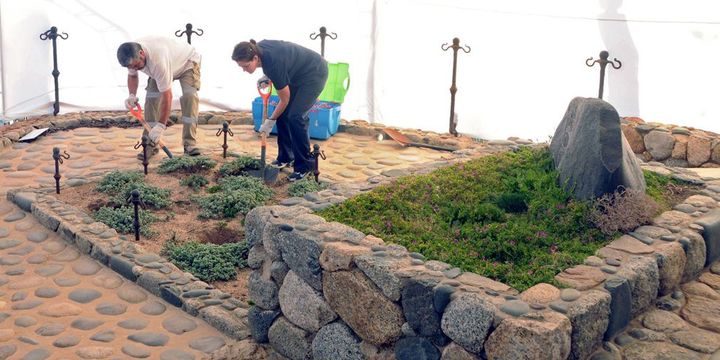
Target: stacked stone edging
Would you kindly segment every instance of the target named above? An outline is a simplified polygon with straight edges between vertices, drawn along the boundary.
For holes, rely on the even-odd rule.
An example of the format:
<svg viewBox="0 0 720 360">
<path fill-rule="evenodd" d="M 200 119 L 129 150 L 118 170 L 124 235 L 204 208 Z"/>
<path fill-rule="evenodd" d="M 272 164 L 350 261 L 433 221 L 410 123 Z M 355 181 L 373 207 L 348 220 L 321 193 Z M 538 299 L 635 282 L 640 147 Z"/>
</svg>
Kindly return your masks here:
<svg viewBox="0 0 720 360">
<path fill-rule="evenodd" d="M 47 228 L 60 234 L 64 240 L 76 246 L 78 250 L 114 270 L 127 279 L 136 283 L 148 291 L 192 315 L 200 318 L 230 337 L 237 340 L 249 338 L 250 332 L 247 323 L 248 304 L 232 297 L 231 295 L 216 289 L 187 272 L 182 271 L 165 259 L 154 253 L 142 252 L 131 242 L 106 225 L 96 221 L 79 209 L 61 202 L 49 193 L 55 189 L 16 189 L 8 191 L 7 198 L 25 211 L 31 212 L 36 219 Z"/>
<path fill-rule="evenodd" d="M 622 130 L 634 153 L 643 160 L 647 162 L 653 161 L 662 163 L 669 166 L 678 167 L 720 167 L 720 135 L 712 132 L 686 127 L 650 122 L 646 123 L 642 119 L 635 117 L 622 118 L 621 124 Z"/>
<path fill-rule="evenodd" d="M 249 295 L 254 304 L 249 311 L 249 324 L 254 340 L 267 343 L 279 353 L 291 359 L 353 359 L 395 357 L 399 359 L 470 359 L 489 358 L 584 359 L 626 327 L 632 319 L 654 304 L 658 298 L 670 294 L 676 297 L 680 283 L 696 278 L 705 267 L 719 257 L 720 236 L 714 234 L 720 226 L 720 181 L 702 179 L 683 169 L 672 169 L 658 163 L 642 164 L 647 169 L 706 186 L 702 195 L 691 196 L 683 203 L 657 217 L 653 222 L 615 240 L 586 259 L 584 264 L 562 271 L 555 279 L 569 287 L 562 290 L 548 284 L 539 284 L 520 294 L 509 286 L 437 261 L 427 261 L 424 256 L 335 222 L 328 222 L 310 212 L 353 195 L 332 189 L 301 198 L 288 199 L 282 205 L 256 208 L 246 217 L 246 235 L 251 247 Z M 363 191 L 374 186 L 368 185 L 354 190 Z"/>
</svg>

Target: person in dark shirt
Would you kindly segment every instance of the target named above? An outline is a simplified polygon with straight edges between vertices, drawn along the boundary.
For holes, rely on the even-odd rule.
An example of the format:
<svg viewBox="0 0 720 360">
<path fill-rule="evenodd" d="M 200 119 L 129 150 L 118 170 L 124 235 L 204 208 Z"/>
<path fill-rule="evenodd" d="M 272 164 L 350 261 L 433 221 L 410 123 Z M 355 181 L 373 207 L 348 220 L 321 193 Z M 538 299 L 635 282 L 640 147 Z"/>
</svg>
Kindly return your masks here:
<svg viewBox="0 0 720 360">
<path fill-rule="evenodd" d="M 324 88 L 328 74 L 327 62 L 316 52 L 291 42 L 272 40 L 263 40 L 257 43 L 252 39 L 248 42 L 241 42 L 235 46 L 231 58 L 246 72 L 252 74 L 258 67 L 262 68 L 265 76 L 258 81 L 258 87 L 268 79 L 274 84 L 280 101 L 273 112 L 264 120 L 259 132 L 269 134 L 274 126 L 277 125 L 278 141 L 278 158 L 271 164 L 281 168 L 293 164 L 294 172 L 287 178 L 291 181 L 296 181 L 305 177 L 314 168 L 314 160 L 310 155 L 309 124 L 308 113 Z"/>
</svg>

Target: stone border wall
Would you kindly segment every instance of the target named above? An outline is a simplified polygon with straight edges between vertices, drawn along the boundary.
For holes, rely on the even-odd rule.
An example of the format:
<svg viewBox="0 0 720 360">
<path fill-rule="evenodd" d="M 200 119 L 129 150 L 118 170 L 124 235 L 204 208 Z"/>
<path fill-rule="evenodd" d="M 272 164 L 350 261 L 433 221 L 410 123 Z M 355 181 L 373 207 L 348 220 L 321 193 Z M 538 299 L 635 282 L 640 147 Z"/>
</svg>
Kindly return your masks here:
<svg viewBox="0 0 720 360">
<path fill-rule="evenodd" d="M 426 260 L 422 254 L 408 252 L 403 246 L 385 244 L 383 240 L 312 214 L 307 205 L 308 199 L 288 199 L 283 206 L 260 207 L 251 211 L 246 218 L 246 236 L 251 245 L 248 262 L 251 269 L 248 294 L 253 302 L 248 313 L 251 334 L 257 342 L 267 343 L 279 353 L 291 359 L 359 359 L 366 358 L 433 359 L 525 358 L 548 359 L 586 359 L 604 342 L 611 339 L 626 327 L 632 319 L 657 302 L 660 307 L 674 307 L 672 297 L 682 296 L 677 285 L 697 277 L 704 268 L 720 257 L 720 181 L 705 181 L 682 169 L 670 169 L 658 163 L 645 164 L 647 169 L 706 186 L 702 195 L 691 196 L 683 203 L 657 217 L 653 222 L 615 240 L 579 265 L 559 273 L 555 279 L 569 287 L 561 290 L 549 284 L 539 284 L 521 293 L 503 284 L 473 273 L 466 273 L 445 263 Z M 334 189 L 317 193 L 328 199 L 348 196 Z"/>
<path fill-rule="evenodd" d="M 622 130 L 633 151 L 638 157 L 647 162 L 652 161 L 661 162 L 666 165 L 676 167 L 720 167 L 720 135 L 712 132 L 657 123 L 645 123 L 642 119 L 634 117 L 622 118 L 621 124 Z"/>
</svg>

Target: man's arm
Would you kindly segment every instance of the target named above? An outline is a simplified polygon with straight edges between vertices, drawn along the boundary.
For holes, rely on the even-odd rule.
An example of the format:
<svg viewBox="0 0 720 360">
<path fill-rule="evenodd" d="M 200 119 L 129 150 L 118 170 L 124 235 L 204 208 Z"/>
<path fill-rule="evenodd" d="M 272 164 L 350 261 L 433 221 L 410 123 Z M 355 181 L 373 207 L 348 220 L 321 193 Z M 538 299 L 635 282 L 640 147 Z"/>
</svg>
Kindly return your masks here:
<svg viewBox="0 0 720 360">
<path fill-rule="evenodd" d="M 129 94 L 137 95 L 137 92 L 139 82 L 139 78 L 137 74 L 134 75 L 128 74 L 127 84 L 128 86 Z"/>
</svg>

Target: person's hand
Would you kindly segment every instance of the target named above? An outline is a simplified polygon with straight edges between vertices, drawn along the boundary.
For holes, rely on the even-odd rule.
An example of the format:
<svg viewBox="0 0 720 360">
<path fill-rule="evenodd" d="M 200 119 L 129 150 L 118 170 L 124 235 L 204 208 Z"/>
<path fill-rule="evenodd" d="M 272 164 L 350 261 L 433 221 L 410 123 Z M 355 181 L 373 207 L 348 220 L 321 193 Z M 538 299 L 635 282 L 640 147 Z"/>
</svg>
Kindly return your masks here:
<svg viewBox="0 0 720 360">
<path fill-rule="evenodd" d="M 162 136 L 162 135 L 166 128 L 166 125 L 159 123 L 152 127 L 152 128 L 148 134 L 148 138 L 155 143 L 159 143 L 158 142 Z"/>
<path fill-rule="evenodd" d="M 126 100 L 125 101 L 125 105 L 128 110 L 134 109 L 136 105 L 139 101 L 138 97 L 134 94 L 130 94 Z"/>
<path fill-rule="evenodd" d="M 270 85 L 270 80 L 267 76 L 263 76 L 257 81 L 257 85 L 260 90 L 264 89 Z"/>
<path fill-rule="evenodd" d="M 262 135 L 264 132 L 269 137 L 270 133 L 275 125 L 276 124 L 276 120 L 266 119 L 261 126 L 259 130 L 259 134 L 257 135 Z"/>
</svg>

